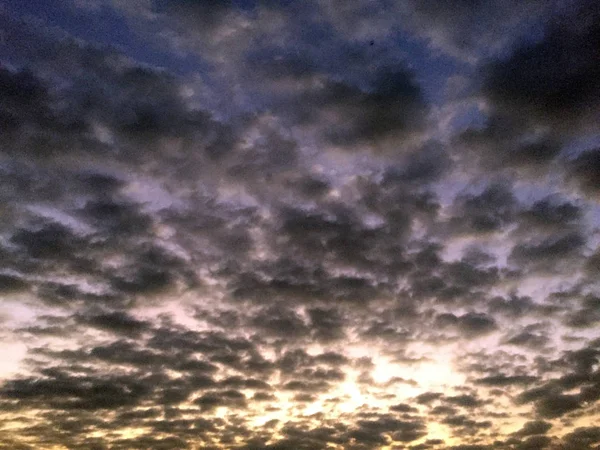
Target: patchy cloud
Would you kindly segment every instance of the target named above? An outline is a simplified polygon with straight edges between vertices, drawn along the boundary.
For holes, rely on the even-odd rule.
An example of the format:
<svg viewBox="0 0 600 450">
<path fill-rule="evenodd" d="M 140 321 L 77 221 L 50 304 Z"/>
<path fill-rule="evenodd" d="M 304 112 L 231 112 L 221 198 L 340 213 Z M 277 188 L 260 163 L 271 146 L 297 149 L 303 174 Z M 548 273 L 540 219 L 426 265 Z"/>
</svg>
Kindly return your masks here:
<svg viewBox="0 0 600 450">
<path fill-rule="evenodd" d="M 35 11 L 10 1 L 1 11 L 0 86 L 0 214 L 0 337 L 0 409 L 4 426 L 0 448 L 301 449 L 592 449 L 598 445 L 600 382 L 598 207 L 598 8 L 594 2 L 462 1 L 450 6 L 428 1 L 197 2 L 74 0 Z"/>
</svg>

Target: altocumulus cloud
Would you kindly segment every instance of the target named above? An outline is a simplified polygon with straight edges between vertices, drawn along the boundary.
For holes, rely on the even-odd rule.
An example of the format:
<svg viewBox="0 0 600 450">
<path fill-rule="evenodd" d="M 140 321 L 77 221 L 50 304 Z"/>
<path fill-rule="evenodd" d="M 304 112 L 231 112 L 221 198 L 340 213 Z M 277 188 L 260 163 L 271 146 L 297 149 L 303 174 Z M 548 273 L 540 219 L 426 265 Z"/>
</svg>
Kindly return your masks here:
<svg viewBox="0 0 600 450">
<path fill-rule="evenodd" d="M 70 0 L 40 8 L 10 0 L 0 10 L 3 43 L 0 49 L 0 260 L 0 349 L 0 447 L 23 449 L 316 449 L 592 450 L 600 447 L 600 293 L 599 289 L 600 101 L 600 8 L 595 1 L 460 1 L 452 5 L 431 1 L 177 1 Z"/>
</svg>

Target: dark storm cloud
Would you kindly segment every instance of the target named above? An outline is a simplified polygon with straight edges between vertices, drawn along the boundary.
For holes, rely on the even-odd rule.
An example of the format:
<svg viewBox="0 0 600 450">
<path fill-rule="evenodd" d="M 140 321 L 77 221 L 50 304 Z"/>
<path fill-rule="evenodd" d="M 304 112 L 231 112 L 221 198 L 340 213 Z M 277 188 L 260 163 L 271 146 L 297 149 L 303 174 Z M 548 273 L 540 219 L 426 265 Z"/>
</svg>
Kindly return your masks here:
<svg viewBox="0 0 600 450">
<path fill-rule="evenodd" d="M 219 371 L 219 367 L 195 358 L 190 351 L 190 346 L 181 346 L 176 352 L 168 348 L 145 348 L 130 341 L 116 341 L 108 345 L 94 347 L 86 351 L 50 351 L 41 348 L 35 353 L 38 358 L 42 356 L 49 357 L 55 364 L 60 361 L 66 362 L 65 367 L 55 366 L 47 368 L 47 364 L 38 360 L 40 377 L 32 378 L 16 378 L 2 387 L 1 395 L 4 400 L 20 399 L 19 408 L 38 407 L 64 412 L 63 418 L 56 416 L 50 420 L 57 424 L 67 420 L 72 424 L 83 420 L 82 411 L 93 411 L 102 415 L 118 408 L 121 413 L 118 423 L 111 420 L 104 422 L 106 429 L 119 428 L 127 416 L 160 434 L 166 431 L 178 433 L 184 441 L 189 438 L 188 433 L 192 424 L 196 424 L 195 434 L 199 432 L 197 420 L 188 423 L 177 418 L 179 414 L 169 416 L 165 411 L 165 420 L 155 421 L 156 413 L 146 409 L 147 414 L 141 415 L 138 406 L 152 404 L 174 407 L 191 398 L 198 408 L 198 412 L 212 411 L 216 407 L 226 406 L 238 409 L 248 405 L 245 395 L 236 389 L 268 391 L 273 388 L 264 381 L 239 375 L 223 377 L 224 373 Z M 204 336 L 207 340 L 192 346 L 193 350 L 208 354 L 221 353 L 228 350 L 243 352 L 250 347 L 240 341 Z M 162 336 L 169 332 L 181 343 L 182 336 L 196 335 L 177 330 L 155 329 L 146 332 Z M 204 420 L 202 428 L 213 432 L 221 425 L 217 419 Z M 256 392 L 255 401 L 275 401 L 275 397 L 269 394 Z M 319 361 L 339 363 L 333 354 L 323 354 Z M 164 367 L 180 373 L 181 377 L 172 379 L 163 372 Z M 306 376 L 332 376 L 324 372 L 317 371 Z M 209 375 L 218 373 L 222 377 L 218 381 Z M 97 365 L 98 360 L 110 366 Z M 126 371 L 122 371 L 123 366 L 130 366 Z M 107 373 L 111 366 L 113 374 Z"/>
<path fill-rule="evenodd" d="M 181 18 L 181 20 L 188 20 L 200 33 L 207 28 L 214 32 L 213 28 L 218 27 L 228 14 L 236 12 L 233 2 L 229 1 L 209 1 L 200 3 L 198 2 L 185 0 L 175 5 L 169 2 L 154 2 L 157 10 L 162 10 L 167 13 L 175 15 Z"/>
<path fill-rule="evenodd" d="M 428 192 L 412 195 L 401 178 L 387 171 L 380 185 L 374 178 L 359 179 L 357 185 L 363 200 L 354 209 L 344 202 L 336 201 L 324 202 L 308 209 L 284 205 L 278 210 L 277 239 L 271 242 L 271 249 L 275 255 L 287 255 L 273 261 L 256 264 L 247 272 L 232 280 L 231 287 L 235 296 L 241 299 L 253 299 L 278 298 L 284 296 L 302 301 L 313 299 L 345 300 L 357 303 L 365 302 L 386 294 L 393 286 L 393 280 L 410 267 L 410 263 L 406 260 L 404 248 L 412 220 L 411 213 L 423 220 L 429 220 L 436 215 L 435 197 Z M 353 270 L 360 268 L 365 272 L 355 275 L 336 275 L 337 269 Z M 381 218 L 378 224 L 365 223 L 365 214 L 375 214 Z M 390 282 L 380 282 L 382 273 L 389 277 Z M 377 193 L 383 193 L 385 197 L 381 198 Z"/>
<path fill-rule="evenodd" d="M 78 141 L 87 140 L 81 135 L 85 125 L 75 118 L 61 117 L 59 112 L 52 111 L 52 98 L 44 82 L 31 72 L 25 71 L 11 71 L 2 67 L 0 74 L 0 82 L 3 94 L 0 100 L 1 108 L 1 120 L 8 132 L 3 136 L 6 144 L 2 151 L 9 154 L 30 153 L 39 157 L 51 156 L 61 150 L 61 144 L 65 144 L 65 149 L 77 145 Z M 73 140 L 68 144 L 60 139 L 65 137 Z M 31 131 L 23 133 L 28 127 Z"/>
<path fill-rule="evenodd" d="M 319 198 L 326 194 L 330 191 L 330 184 L 325 180 L 319 177 L 312 175 L 306 175 L 300 178 L 292 180 L 288 183 L 294 188 L 297 189 L 299 193 L 309 198 Z"/>
<path fill-rule="evenodd" d="M 548 418 L 554 418 L 559 417 L 569 412 L 579 408 L 581 404 L 577 396 L 571 395 L 555 394 L 557 395 L 549 395 L 536 402 L 536 410 L 541 417 Z"/>
<path fill-rule="evenodd" d="M 104 303 L 111 305 L 129 304 L 128 299 L 124 298 L 118 294 L 107 291 L 101 293 L 89 292 L 74 284 L 69 284 L 53 282 L 45 282 L 36 286 L 36 295 L 41 301 L 55 306 L 67 306 L 83 302 L 89 302 L 93 304 Z"/>
<path fill-rule="evenodd" d="M 194 273 L 183 265 L 181 259 L 155 246 L 139 243 L 154 239 L 155 217 L 151 217 L 141 204 L 126 198 L 122 192 L 131 181 L 86 166 L 113 162 L 141 164 L 151 155 L 178 159 L 158 141 L 174 138 L 192 139 L 188 145 L 201 144 L 207 157 L 214 157 L 217 148 L 200 137 L 199 133 L 214 143 L 220 139 L 221 127 L 204 113 L 192 110 L 185 104 L 178 81 L 167 72 L 139 66 L 112 50 L 94 47 L 42 27 L 34 30 L 18 26 L 20 21 L 3 14 L 2 19 L 14 33 L 15 39 L 10 41 L 7 52 L 17 65 L 29 57 L 28 70 L 2 69 L 3 96 L 1 101 L 4 117 L 11 117 L 11 133 L 4 135 L 4 154 L 16 160 L 6 166 L 13 177 L 13 189 L 2 193 L 8 196 L 11 216 L 15 219 L 32 215 L 21 201 L 42 202 L 48 207 L 70 216 L 70 224 L 36 217 L 10 231 L 9 267 L 45 278 L 56 276 L 56 272 L 86 275 L 90 283 L 104 283 L 104 293 L 85 292 L 74 283 L 54 290 L 58 295 L 45 295 L 48 286 L 59 286 L 55 281 L 39 283 L 40 296 L 73 301 L 130 297 L 142 294 L 156 294 L 175 287 L 181 274 L 186 285 L 196 284 Z M 120 253 L 128 262 L 114 271 L 99 265 L 100 255 L 113 257 Z M 60 90 L 56 84 L 56 77 L 67 77 Z M 60 163 L 69 154 L 69 164 Z M 209 121 L 215 125 L 201 130 Z"/>
<path fill-rule="evenodd" d="M 108 200 L 91 201 L 86 203 L 84 207 L 78 212 L 85 221 L 96 228 L 107 234 L 113 234 L 118 231 L 121 234 L 125 235 L 134 233 L 138 235 L 147 232 L 152 223 L 150 218 L 141 213 L 138 205 L 123 203 L 113 200 Z"/>
</svg>

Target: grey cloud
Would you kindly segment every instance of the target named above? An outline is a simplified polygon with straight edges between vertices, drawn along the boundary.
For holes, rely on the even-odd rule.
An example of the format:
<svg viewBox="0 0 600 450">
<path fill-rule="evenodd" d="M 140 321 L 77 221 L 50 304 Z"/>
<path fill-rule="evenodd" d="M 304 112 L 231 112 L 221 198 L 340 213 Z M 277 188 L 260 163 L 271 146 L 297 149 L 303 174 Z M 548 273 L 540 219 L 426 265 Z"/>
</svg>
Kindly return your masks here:
<svg viewBox="0 0 600 450">
<path fill-rule="evenodd" d="M 120 334 L 135 336 L 144 331 L 149 329 L 150 325 L 148 322 L 140 320 L 125 312 L 121 311 L 115 311 L 111 312 L 108 312 L 96 314 L 78 316 L 77 319 L 80 323 L 86 325 Z"/>
<path fill-rule="evenodd" d="M 451 404 L 459 406 L 466 408 L 472 408 L 477 407 L 482 405 L 482 401 L 475 396 L 467 394 L 462 395 L 445 397 L 445 401 Z"/>
<path fill-rule="evenodd" d="M 524 391 L 516 397 L 517 404 L 534 403 L 536 412 L 543 418 L 556 418 L 586 407 L 600 398 L 600 389 L 598 389 L 598 373 L 592 369 L 598 360 L 598 351 L 593 344 L 574 351 L 563 352 L 563 359 L 553 362 L 561 368 L 564 374 L 559 377 L 550 380 L 540 386 Z M 569 393 L 576 389 L 580 388 L 577 393 Z"/>
<path fill-rule="evenodd" d="M 552 162 L 560 159 L 563 148 L 571 142 L 578 131 L 593 129 L 598 110 L 597 59 L 595 55 L 598 40 L 597 9 L 593 3 L 585 0 L 572 3 L 559 13 L 557 8 L 550 19 L 543 22 L 543 38 L 533 41 L 525 40 L 514 48 L 508 56 L 486 62 L 481 69 L 484 78 L 482 95 L 491 104 L 487 123 L 481 128 L 470 127 L 456 142 L 470 156 L 476 158 L 486 168 L 502 169 L 513 167 L 532 177 L 542 175 Z M 553 6 L 547 2 L 545 6 Z"/>
<path fill-rule="evenodd" d="M 509 168 L 516 169 L 521 173 L 529 177 L 539 176 L 545 167 L 561 153 L 564 137 L 547 133 L 539 133 L 533 137 L 529 131 L 526 123 L 508 113 L 503 113 L 495 111 L 487 118 L 484 127 L 470 127 L 453 138 L 453 143 L 459 151 L 455 156 L 467 167 L 479 167 L 485 170 L 505 170 Z"/>
<path fill-rule="evenodd" d="M 597 198 L 600 192 L 598 187 L 600 184 L 600 149 L 593 149 L 582 153 L 569 162 L 567 169 L 567 178 L 573 181 L 576 186 L 581 190 L 581 192 L 592 198 Z"/>
<path fill-rule="evenodd" d="M 320 177 L 312 175 L 306 175 L 290 181 L 289 183 L 292 187 L 297 189 L 301 194 L 309 198 L 318 198 L 323 196 L 330 191 L 330 184 L 324 179 Z"/>
<path fill-rule="evenodd" d="M 520 226 L 524 229 L 528 228 L 538 230 L 544 232 L 554 232 L 574 226 L 577 226 L 583 214 L 582 208 L 575 204 L 555 198 L 548 197 L 534 203 L 530 208 L 521 212 Z"/>
<path fill-rule="evenodd" d="M 36 291 L 36 295 L 42 302 L 56 306 L 71 306 L 76 303 L 81 302 L 89 302 L 95 304 L 106 304 L 110 306 L 117 306 L 121 305 L 126 306 L 130 303 L 127 299 L 116 293 L 111 292 L 107 290 L 101 293 L 91 292 L 84 290 L 79 286 L 74 284 L 68 284 L 56 282 L 45 282 L 38 285 Z"/>
<path fill-rule="evenodd" d="M 545 347 L 549 343 L 549 339 L 547 336 L 540 334 L 536 334 L 529 331 L 524 331 L 509 338 L 505 341 L 507 344 L 526 347 L 534 349 L 539 349 Z"/>
<path fill-rule="evenodd" d="M 28 283 L 20 277 L 8 274 L 0 274 L 0 292 L 8 293 L 13 292 L 24 290 L 28 287 Z"/>
<path fill-rule="evenodd" d="M 489 421 L 478 421 L 471 419 L 470 420 L 467 416 L 461 415 L 446 417 L 442 422 L 443 423 L 452 427 L 456 427 L 468 430 L 467 432 L 472 433 L 476 433 L 478 430 L 491 428 L 493 422 Z"/>
<path fill-rule="evenodd" d="M 517 265 L 525 269 L 550 272 L 554 272 L 560 268 L 576 262 L 586 242 L 585 238 L 578 232 L 554 235 L 543 239 L 533 239 L 527 242 L 521 243 L 514 246 L 509 256 L 509 262 Z"/>
<path fill-rule="evenodd" d="M 295 339 L 308 335 L 309 330 L 302 318 L 292 310 L 274 306 L 260 312 L 254 316 L 253 321 L 254 326 L 264 331 L 264 333 L 280 337 L 287 337 Z"/>
<path fill-rule="evenodd" d="M 407 183 L 413 183 L 417 185 L 422 185 L 428 182 L 437 181 L 448 172 L 452 165 L 452 160 L 444 148 L 438 143 L 432 142 L 426 144 L 424 147 L 408 155 L 399 167 L 391 169 L 385 174 L 384 183 L 392 181 L 396 178 Z"/>
<path fill-rule="evenodd" d="M 564 436 L 564 441 L 570 446 L 569 449 L 590 448 L 591 445 L 600 442 L 600 427 L 590 426 L 592 427 L 581 427 L 577 428 L 572 432 Z"/>
<path fill-rule="evenodd" d="M 70 229 L 58 223 L 49 222 L 36 229 L 21 229 L 15 232 L 11 238 L 11 242 L 19 247 L 29 256 L 34 259 L 45 259 L 58 261 L 68 259 L 75 251 L 75 249 L 79 250 L 85 241 Z"/>
<path fill-rule="evenodd" d="M 552 428 L 552 424 L 548 422 L 542 421 L 529 421 L 524 424 L 522 428 L 515 433 L 515 435 L 522 436 L 538 435 L 545 434 Z"/>
<path fill-rule="evenodd" d="M 21 24 L 8 16 L 1 17 L 15 37 L 7 50 L 18 67 L 24 57 L 31 69 L 31 74 L 3 73 L 8 96 L 6 100 L 14 125 L 13 141 L 6 150 L 33 157 L 58 158 L 69 155 L 96 160 L 104 159 L 129 163 L 151 162 L 148 168 L 159 158 L 183 173 L 194 153 L 188 153 L 183 164 L 181 160 L 182 154 L 164 147 L 167 139 L 174 139 L 183 147 L 204 149 L 196 154 L 196 161 L 222 154 L 231 144 L 224 126 L 213 120 L 208 113 L 190 108 L 181 92 L 182 85 L 178 79 L 164 70 L 157 70 L 139 65 L 113 50 L 83 43 L 39 25 Z M 68 73 L 69 82 L 64 88 L 50 90 L 47 86 Z M 25 83 L 22 90 L 17 83 Z"/>
<path fill-rule="evenodd" d="M 528 450 L 541 449 L 548 448 L 552 441 L 551 437 L 543 436 L 530 436 L 525 439 L 516 445 L 515 449 L 516 448 L 520 450 Z"/>
<path fill-rule="evenodd" d="M 542 19 L 547 17 L 553 3 L 537 1 L 524 3 L 513 1 L 506 2 L 490 1 L 473 2 L 469 0 L 457 2 L 451 6 L 432 1 L 414 1 L 398 4 L 384 0 L 373 2 L 360 1 L 349 5 L 342 5 L 335 1 L 324 0 L 320 2 L 335 27 L 350 38 L 362 42 L 370 40 L 378 43 L 396 35 L 399 29 L 410 32 L 426 40 L 434 50 L 459 59 L 473 62 L 483 56 L 493 55 L 511 44 Z"/>
<path fill-rule="evenodd" d="M 481 378 L 475 380 L 475 383 L 486 386 L 493 386 L 500 387 L 520 385 L 527 385 L 533 383 L 539 379 L 535 376 L 519 375 L 515 375 L 511 376 L 502 374 L 493 375 Z"/>
<path fill-rule="evenodd" d="M 326 391 L 330 388 L 330 384 L 324 381 L 310 381 L 292 380 L 282 385 L 282 390 L 296 391 L 312 393 L 316 393 Z"/>
<path fill-rule="evenodd" d="M 415 399 L 419 404 L 429 404 L 436 400 L 437 400 L 443 397 L 443 393 L 431 392 L 426 392 L 426 393 L 418 395 Z"/>
<path fill-rule="evenodd" d="M 453 416 L 458 414 L 458 409 L 451 406 L 440 405 L 433 407 L 429 412 L 430 414 L 437 415 Z"/>
<path fill-rule="evenodd" d="M 87 410 L 114 408 L 121 406 L 135 405 L 149 393 L 149 387 L 142 381 L 136 381 L 121 377 L 99 378 L 90 377 L 84 378 L 58 374 L 54 377 L 44 379 L 26 378 L 13 380 L 3 387 L 1 393 L 3 398 L 17 399 L 39 407 L 53 407 L 66 410 L 80 409 Z"/>
<path fill-rule="evenodd" d="M 550 23 L 542 41 L 517 48 L 507 60 L 495 63 L 488 68 L 487 93 L 494 102 L 506 108 L 515 108 L 518 114 L 528 115 L 556 125 L 563 121 L 565 111 L 575 111 L 576 115 L 571 115 L 570 124 L 576 126 L 588 116 L 591 118 L 598 106 L 595 102 L 600 87 L 597 83 L 599 66 L 595 57 L 599 33 L 597 23 L 597 8 L 590 2 L 583 1 L 558 20 Z"/>
<path fill-rule="evenodd" d="M 312 308 L 307 311 L 310 318 L 310 324 L 314 339 L 325 342 L 342 339 L 345 335 L 345 328 L 346 322 L 342 314 L 337 310 L 333 308 Z M 329 357 L 334 358 L 335 354 Z"/>
<path fill-rule="evenodd" d="M 108 234 L 114 233 L 118 231 L 120 235 L 134 234 L 140 234 L 148 231 L 151 224 L 150 218 L 139 211 L 140 206 L 112 200 L 89 201 L 79 212 L 82 218 L 91 225 L 100 230 Z"/>
<path fill-rule="evenodd" d="M 391 411 L 403 413 L 411 413 L 418 412 L 418 409 L 408 404 L 403 403 L 399 403 L 399 404 L 391 406 L 390 409 Z"/>
<path fill-rule="evenodd" d="M 326 143 L 344 149 L 355 149 L 366 148 L 398 152 L 402 141 L 424 130 L 428 106 L 412 72 L 401 62 L 385 67 L 376 59 L 365 54 L 360 47 L 355 46 L 344 52 L 346 42 L 336 40 L 330 35 L 324 38 L 335 54 L 346 63 L 341 68 L 331 67 L 332 59 L 323 59 L 322 54 L 317 53 L 308 57 L 296 57 L 274 49 L 250 55 L 247 62 L 259 77 L 258 86 L 267 78 L 272 83 L 265 85 L 262 100 L 267 96 L 267 102 L 293 125 L 301 125 L 312 131 Z M 360 67 L 363 78 L 360 83 L 352 82 L 352 71 Z M 364 80 L 364 68 L 367 63 L 371 67 L 368 80 Z"/>
<path fill-rule="evenodd" d="M 554 418 L 559 417 L 569 412 L 579 408 L 582 405 L 576 395 L 562 395 L 558 394 L 556 395 L 551 395 L 543 398 L 536 403 L 536 409 L 540 416 L 546 418 Z"/>
<path fill-rule="evenodd" d="M 509 298 L 495 297 L 489 300 L 490 310 L 491 314 L 502 314 L 511 317 L 520 317 L 528 315 L 537 310 L 537 306 L 530 297 L 520 297 L 513 294 Z"/>
<path fill-rule="evenodd" d="M 457 224 L 457 228 L 462 232 L 470 232 L 476 234 L 502 231 L 510 224 L 514 221 L 518 205 L 517 200 L 514 196 L 510 187 L 503 184 L 498 183 L 487 186 L 480 194 L 462 194 L 456 198 L 454 208 L 456 212 L 454 218 L 450 220 L 451 227 L 453 222 Z"/>
<path fill-rule="evenodd" d="M 586 272 L 593 276 L 599 273 L 600 273 L 600 250 L 589 257 L 586 262 L 585 267 Z"/>
<path fill-rule="evenodd" d="M 452 6 L 433 1 L 425 1 L 411 2 L 410 22 L 415 32 L 427 38 L 431 46 L 455 57 L 472 61 L 484 55 L 488 56 L 511 44 L 538 20 L 547 15 L 550 4 L 538 1 L 524 3 L 513 1 L 504 2 L 492 1 L 475 1 L 467 0 L 458 2 Z"/>
<path fill-rule="evenodd" d="M 563 319 L 563 324 L 573 328 L 586 328 L 595 326 L 600 320 L 599 306 L 600 300 L 598 297 L 591 295 L 587 295 L 582 298 L 580 302 L 580 307 L 576 309 L 574 308 L 565 315 Z"/>
<path fill-rule="evenodd" d="M 496 330 L 497 326 L 495 320 L 491 317 L 483 313 L 470 312 L 460 316 L 449 313 L 441 314 L 436 317 L 436 324 L 441 327 L 452 327 L 466 337 L 472 337 L 487 334 Z"/>
<path fill-rule="evenodd" d="M 357 421 L 358 428 L 350 432 L 350 436 L 360 441 L 358 442 L 384 444 L 386 441 L 382 438 L 382 433 L 388 432 L 394 440 L 402 442 L 412 442 L 426 435 L 425 424 L 420 421 L 404 421 L 396 419 L 390 416 L 380 415 L 379 417 L 362 420 Z"/>
<path fill-rule="evenodd" d="M 244 394 L 235 390 L 226 390 L 224 391 L 216 391 L 207 393 L 194 400 L 194 403 L 201 407 L 201 411 L 209 411 L 220 406 L 231 406 L 237 408 L 246 408 L 246 399 Z"/>
<path fill-rule="evenodd" d="M 308 111 L 321 112 L 322 118 L 328 125 L 323 132 L 325 139 L 335 146 L 350 147 L 358 144 L 378 146 L 378 141 L 383 141 L 390 136 L 395 138 L 409 136 L 411 132 L 419 131 L 423 126 L 426 108 L 418 87 L 413 81 L 411 75 L 405 70 L 391 71 L 380 73 L 373 84 L 372 91 L 366 92 L 355 87 L 332 81 L 325 83 L 323 88 L 313 93 L 308 93 L 299 106 L 307 109 L 305 113 L 309 117 Z"/>
</svg>

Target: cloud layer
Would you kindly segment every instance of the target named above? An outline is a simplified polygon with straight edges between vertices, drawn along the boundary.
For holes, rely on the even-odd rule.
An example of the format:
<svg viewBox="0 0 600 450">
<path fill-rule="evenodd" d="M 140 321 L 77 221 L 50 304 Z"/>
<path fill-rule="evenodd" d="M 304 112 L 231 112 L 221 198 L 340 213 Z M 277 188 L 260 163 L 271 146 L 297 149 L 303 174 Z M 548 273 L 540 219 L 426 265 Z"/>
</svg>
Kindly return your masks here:
<svg viewBox="0 0 600 450">
<path fill-rule="evenodd" d="M 35 12 L 10 1 L 1 11 L 0 84 L 0 259 L 0 334 L 7 361 L 0 364 L 0 448 L 162 449 L 538 449 L 588 450 L 600 447 L 600 293 L 599 289 L 600 103 L 600 8 L 592 1 L 539 2 L 461 1 L 451 8 L 437 2 L 229 1 L 73 0 Z"/>
</svg>

